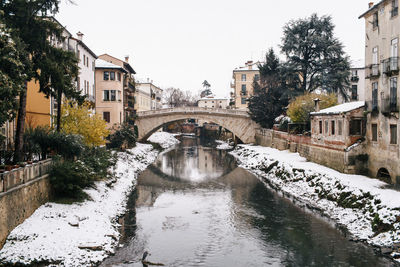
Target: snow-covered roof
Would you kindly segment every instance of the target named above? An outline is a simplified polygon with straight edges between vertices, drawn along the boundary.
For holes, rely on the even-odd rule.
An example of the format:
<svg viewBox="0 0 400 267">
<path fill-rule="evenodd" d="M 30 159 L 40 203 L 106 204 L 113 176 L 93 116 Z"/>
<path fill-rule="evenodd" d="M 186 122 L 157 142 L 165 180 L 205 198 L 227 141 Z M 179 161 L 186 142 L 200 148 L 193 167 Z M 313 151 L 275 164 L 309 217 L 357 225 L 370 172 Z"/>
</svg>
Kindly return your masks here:
<svg viewBox="0 0 400 267">
<path fill-rule="evenodd" d="M 96 68 L 109 69 L 123 69 L 121 70 L 125 71 L 122 67 L 109 62 L 102 59 L 96 59 L 95 64 Z"/>
<path fill-rule="evenodd" d="M 362 107 L 366 104 L 365 103 L 364 101 L 357 101 L 355 102 L 350 102 L 334 106 L 329 108 L 323 109 L 318 112 L 311 112 L 310 115 L 319 115 L 338 114 L 345 113 Z"/>
<path fill-rule="evenodd" d="M 202 97 L 204 98 L 200 98 L 199 100 L 203 100 L 207 101 L 212 100 L 230 100 L 228 98 L 224 98 L 214 97 Z"/>
<path fill-rule="evenodd" d="M 259 62 L 253 62 L 255 63 L 246 64 L 246 66 L 239 67 L 234 70 L 235 71 L 250 71 L 257 70 L 255 71 L 259 70 L 258 65 L 259 64 L 261 63 Z M 251 66 L 251 69 L 248 67 Z"/>
</svg>

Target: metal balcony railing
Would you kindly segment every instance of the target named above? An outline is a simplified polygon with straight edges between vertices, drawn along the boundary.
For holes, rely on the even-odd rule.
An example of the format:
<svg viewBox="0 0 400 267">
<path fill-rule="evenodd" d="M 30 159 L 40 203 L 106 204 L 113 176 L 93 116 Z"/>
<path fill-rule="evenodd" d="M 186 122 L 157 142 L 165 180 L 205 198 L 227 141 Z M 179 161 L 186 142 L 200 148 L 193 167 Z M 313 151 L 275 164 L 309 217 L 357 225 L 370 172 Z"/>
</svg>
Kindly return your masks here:
<svg viewBox="0 0 400 267">
<path fill-rule="evenodd" d="M 398 100 L 397 97 L 389 97 L 381 100 L 381 111 L 384 115 L 386 113 L 399 112 Z"/>
<path fill-rule="evenodd" d="M 378 107 L 378 103 L 376 99 L 376 101 L 372 100 L 372 101 L 370 100 L 365 102 L 366 106 L 366 110 L 373 113 L 377 113 L 379 109 Z"/>
<path fill-rule="evenodd" d="M 371 64 L 370 66 L 366 68 L 367 74 L 366 76 L 371 79 L 378 78 L 380 75 L 379 68 L 379 64 Z"/>
<path fill-rule="evenodd" d="M 358 82 L 359 80 L 359 76 L 353 76 L 350 78 L 351 82 Z"/>
<path fill-rule="evenodd" d="M 399 69 L 398 61 L 398 57 L 391 57 L 382 61 L 382 72 L 387 75 L 389 75 L 389 76 L 393 74 L 398 73 Z"/>
</svg>

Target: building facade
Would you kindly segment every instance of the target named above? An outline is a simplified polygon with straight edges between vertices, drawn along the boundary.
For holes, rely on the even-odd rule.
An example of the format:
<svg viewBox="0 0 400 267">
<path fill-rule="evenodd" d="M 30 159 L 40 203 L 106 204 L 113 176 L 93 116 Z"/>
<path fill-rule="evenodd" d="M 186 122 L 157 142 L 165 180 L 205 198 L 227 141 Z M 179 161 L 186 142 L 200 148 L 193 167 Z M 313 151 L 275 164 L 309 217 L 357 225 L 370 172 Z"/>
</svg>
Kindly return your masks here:
<svg viewBox="0 0 400 267">
<path fill-rule="evenodd" d="M 154 85 L 153 82 L 148 79 L 147 82 L 138 82 L 136 85 L 137 89 L 135 95 L 136 104 L 135 105 L 135 109 L 137 112 L 142 111 L 153 110 L 162 108 L 162 96 L 163 90 L 160 88 Z"/>
<path fill-rule="evenodd" d="M 107 123 L 107 127 L 110 128 L 117 127 L 124 122 L 124 109 L 123 98 L 124 82 L 123 78 L 127 71 L 122 67 L 99 58 L 97 59 L 95 64 L 96 72 L 95 76 L 96 90 L 95 97 L 96 95 L 96 114 L 99 114 Z"/>
<path fill-rule="evenodd" d="M 258 66 L 259 62 L 253 63 L 253 61 L 247 61 L 244 67 L 240 67 L 233 70 L 233 79 L 231 84 L 231 88 L 233 88 L 233 103 L 232 107 L 236 109 L 241 109 L 245 110 L 248 109 L 248 100 L 253 94 L 253 82 L 254 80 L 258 81 L 260 77 Z"/>
<path fill-rule="evenodd" d="M 399 71 L 398 56 L 398 47 L 400 31 L 400 18 L 398 14 L 398 0 L 383 0 L 376 4 L 370 3 L 368 10 L 358 18 L 365 18 L 365 27 L 366 31 L 365 48 L 366 79 L 365 90 L 365 97 L 367 105 L 367 152 L 369 156 L 368 166 L 370 176 L 383 178 L 394 183 L 400 183 L 400 166 L 399 162 L 400 156 L 399 139 L 399 111 L 398 88 Z"/>
<path fill-rule="evenodd" d="M 348 97 L 347 101 L 344 98 L 341 94 L 338 94 L 338 103 L 344 103 L 349 101 L 364 101 L 365 99 L 365 64 L 364 60 L 358 60 L 351 63 L 350 74 L 349 81 L 350 79 L 350 87 L 348 91 L 347 92 Z"/>
<path fill-rule="evenodd" d="M 229 107 L 229 99 L 223 98 L 218 98 L 211 96 L 207 97 L 205 97 L 198 100 L 198 107 L 208 108 L 217 109 L 225 109 Z"/>
<path fill-rule="evenodd" d="M 98 58 L 110 63 L 118 66 L 126 72 L 121 73 L 121 79 L 123 88 L 122 92 L 122 96 L 123 96 L 121 101 L 123 105 L 123 112 L 122 117 L 123 115 L 122 121 L 133 125 L 134 121 L 135 111 L 134 105 L 135 99 L 134 100 L 135 87 L 135 83 L 134 74 L 137 74 L 132 67 L 129 62 L 129 56 L 126 56 L 124 60 L 122 60 L 107 54 L 102 54 Z M 97 82 L 97 76 L 96 79 Z"/>
</svg>

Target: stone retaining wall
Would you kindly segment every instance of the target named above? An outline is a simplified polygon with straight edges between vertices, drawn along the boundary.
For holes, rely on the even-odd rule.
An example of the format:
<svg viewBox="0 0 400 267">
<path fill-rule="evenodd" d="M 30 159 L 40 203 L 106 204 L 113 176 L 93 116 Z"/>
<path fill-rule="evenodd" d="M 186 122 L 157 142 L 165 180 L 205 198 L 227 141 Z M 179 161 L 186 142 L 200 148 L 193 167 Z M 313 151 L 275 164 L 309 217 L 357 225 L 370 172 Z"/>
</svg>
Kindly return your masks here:
<svg viewBox="0 0 400 267">
<path fill-rule="evenodd" d="M 7 172 L 0 174 L 0 248 L 2 247 L 8 235 L 14 228 L 20 224 L 27 218 L 32 215 L 35 210 L 50 199 L 50 184 L 48 176 L 51 166 L 51 159 L 49 159 Z"/>
<path fill-rule="evenodd" d="M 271 147 L 280 150 L 289 150 L 294 153 L 297 152 L 308 160 L 331 168 L 341 172 L 353 174 L 358 173 L 364 173 L 366 168 L 363 163 L 356 160 L 356 155 L 363 153 L 363 144 L 349 151 L 331 149 L 311 144 L 311 137 L 300 135 L 294 135 L 270 129 L 257 129 L 256 134 L 256 142 L 258 145 Z"/>
</svg>

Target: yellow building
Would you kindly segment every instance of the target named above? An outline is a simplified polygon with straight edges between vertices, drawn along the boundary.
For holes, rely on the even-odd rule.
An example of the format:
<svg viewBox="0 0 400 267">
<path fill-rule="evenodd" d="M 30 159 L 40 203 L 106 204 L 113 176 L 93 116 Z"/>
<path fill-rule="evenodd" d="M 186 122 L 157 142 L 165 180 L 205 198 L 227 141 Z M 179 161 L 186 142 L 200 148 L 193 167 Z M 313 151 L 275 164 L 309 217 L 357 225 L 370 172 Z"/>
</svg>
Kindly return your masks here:
<svg viewBox="0 0 400 267">
<path fill-rule="evenodd" d="M 33 80 L 27 83 L 27 93 L 26 116 L 26 123 L 27 127 L 35 128 L 38 126 L 52 126 L 52 113 L 51 104 L 52 100 L 50 98 L 46 98 L 44 94 L 39 92 L 39 86 L 40 88 L 38 81 Z"/>
<path fill-rule="evenodd" d="M 234 89 L 233 96 L 234 104 L 233 108 L 240 109 L 248 109 L 248 100 L 253 94 L 253 82 L 254 80 L 258 81 L 260 76 L 258 66 L 259 62 L 253 63 L 253 61 L 247 61 L 244 67 L 240 67 L 233 70 L 233 81 L 230 86 Z"/>
</svg>

